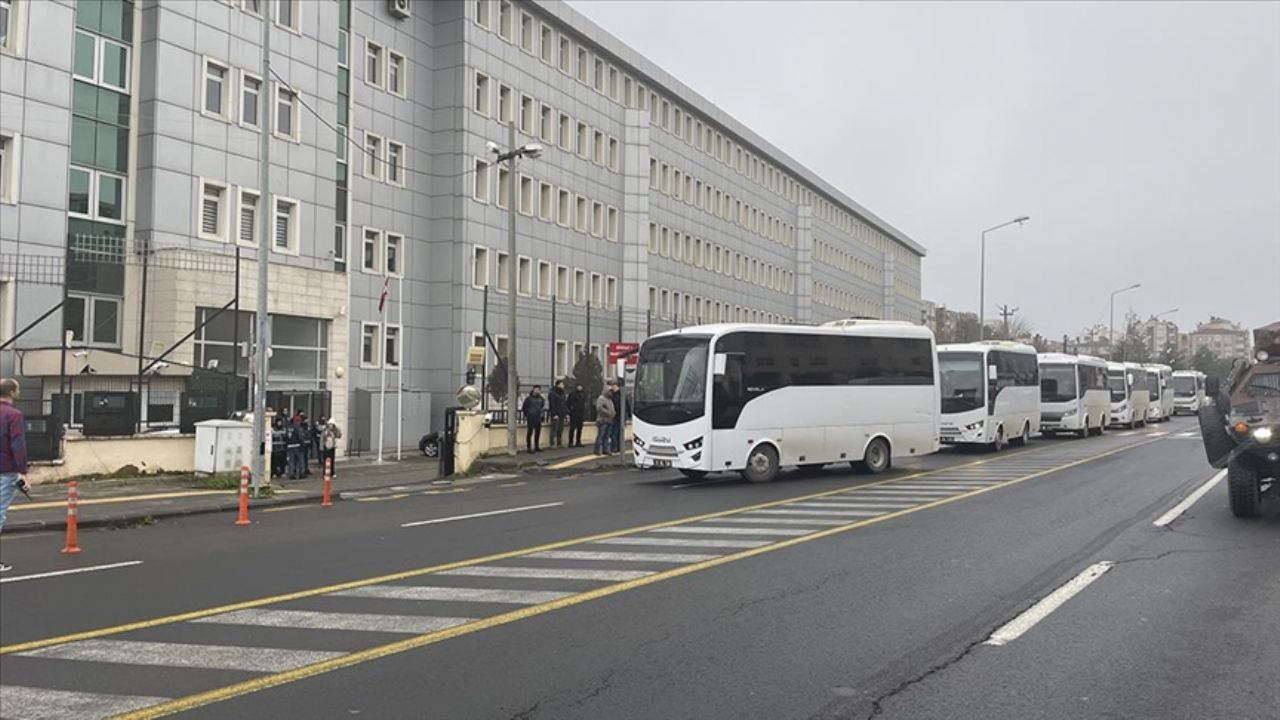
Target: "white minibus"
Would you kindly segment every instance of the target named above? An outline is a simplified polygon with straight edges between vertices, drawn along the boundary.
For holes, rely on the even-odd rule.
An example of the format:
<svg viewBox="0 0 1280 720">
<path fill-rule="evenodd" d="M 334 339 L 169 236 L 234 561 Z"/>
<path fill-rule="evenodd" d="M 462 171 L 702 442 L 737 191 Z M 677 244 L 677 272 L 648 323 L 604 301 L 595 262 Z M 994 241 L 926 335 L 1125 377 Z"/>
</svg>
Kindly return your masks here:
<svg viewBox="0 0 1280 720">
<path fill-rule="evenodd" d="M 1162 422 L 1173 416 L 1175 407 L 1174 398 L 1174 389 L 1172 385 L 1172 368 L 1167 365 L 1153 363 L 1144 365 L 1147 375 L 1147 383 L 1150 403 L 1147 414 L 1147 421 L 1152 422 Z"/>
<path fill-rule="evenodd" d="M 1172 376 L 1174 391 L 1175 413 L 1186 412 L 1190 414 L 1197 414 L 1205 399 L 1205 374 L 1198 371 L 1175 371 Z"/>
<path fill-rule="evenodd" d="M 976 343 L 941 345 L 938 350 L 942 413 L 940 435 L 943 444 L 983 444 L 999 451 L 1008 441 L 1023 445 L 1039 430 L 1041 417 L 1039 379 L 1036 351 L 1032 346 L 1013 342 L 985 341 Z"/>
<path fill-rule="evenodd" d="M 819 326 L 724 324 L 687 327 L 651 336 L 641 345 L 635 379 L 633 452 L 636 467 L 677 469 L 689 478 L 700 478 L 713 471 L 739 471 L 750 482 L 770 482 L 783 466 L 818 467 L 831 463 L 852 462 L 874 473 L 889 469 L 894 458 L 921 455 L 937 451 L 938 395 L 934 337 L 929 329 L 903 322 L 846 320 Z"/>
<path fill-rule="evenodd" d="M 1073 355 L 1058 353 L 1043 353 L 1038 355 L 1040 376 L 1041 432 L 1047 436 L 1063 432 L 1072 432 L 1081 437 L 1100 434 L 1108 423 L 1110 408 L 1110 396 L 1107 386 L 1107 362 L 1099 358 L 1086 355 Z"/>
<path fill-rule="evenodd" d="M 1110 425 L 1133 427 L 1146 424 L 1146 416 L 1149 406 L 1149 395 L 1145 370 L 1140 364 L 1129 362 L 1108 362 L 1108 385 L 1111 395 Z"/>
</svg>

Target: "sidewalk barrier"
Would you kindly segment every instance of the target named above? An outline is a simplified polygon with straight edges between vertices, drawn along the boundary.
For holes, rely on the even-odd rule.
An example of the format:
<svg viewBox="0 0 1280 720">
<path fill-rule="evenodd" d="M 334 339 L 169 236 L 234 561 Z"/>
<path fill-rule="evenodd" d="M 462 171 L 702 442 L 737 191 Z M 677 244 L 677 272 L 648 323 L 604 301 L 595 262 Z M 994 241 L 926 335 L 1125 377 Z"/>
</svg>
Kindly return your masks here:
<svg viewBox="0 0 1280 720">
<path fill-rule="evenodd" d="M 250 471 L 248 465 L 242 465 L 241 470 L 239 497 L 239 510 L 238 517 L 235 523 L 237 526 L 250 524 L 248 513 L 248 497 L 249 477 Z"/>
<path fill-rule="evenodd" d="M 78 545 L 77 518 L 78 498 L 78 490 L 77 481 L 71 480 L 68 484 L 67 515 L 65 543 L 62 553 L 71 554 L 79 553 L 81 549 Z"/>
<path fill-rule="evenodd" d="M 325 457 L 323 474 L 322 497 L 321 507 L 332 507 L 331 490 L 332 468 L 332 460 Z"/>
</svg>

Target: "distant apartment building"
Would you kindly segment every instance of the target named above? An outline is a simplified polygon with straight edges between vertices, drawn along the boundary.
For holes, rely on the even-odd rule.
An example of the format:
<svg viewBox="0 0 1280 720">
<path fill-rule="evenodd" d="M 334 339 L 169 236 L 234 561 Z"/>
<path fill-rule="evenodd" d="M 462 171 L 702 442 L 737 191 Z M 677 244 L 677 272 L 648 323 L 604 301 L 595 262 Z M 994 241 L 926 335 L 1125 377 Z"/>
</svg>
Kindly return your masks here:
<svg viewBox="0 0 1280 720">
<path fill-rule="evenodd" d="M 1239 324 L 1220 317 L 1211 317 L 1208 322 L 1197 324 L 1196 329 L 1187 334 L 1188 341 L 1187 346 L 1188 352 L 1193 355 L 1202 348 L 1206 348 L 1219 357 L 1226 358 L 1246 357 L 1249 353 L 1251 343 L 1249 330 L 1241 328 Z"/>
<path fill-rule="evenodd" d="M 1143 323 L 1147 338 L 1148 351 L 1152 357 L 1160 357 L 1168 348 L 1177 349 L 1179 345 L 1179 328 L 1175 323 L 1152 317 Z"/>
<path fill-rule="evenodd" d="M 172 427 L 200 393 L 226 388 L 229 407 L 243 407 L 250 374 L 259 257 L 269 257 L 269 405 L 344 419 L 348 439 L 368 449 L 380 414 L 411 444 L 437 420 L 466 378 L 468 349 L 485 346 L 485 369 L 507 348 L 505 298 L 518 295 L 519 373 L 525 385 L 567 375 L 582 352 L 604 357 L 606 343 L 702 322 L 820 322 L 851 316 L 919 320 L 921 246 L 568 6 L 560 2 L 331 0 L 94 1 L 0 0 L 0 345 L 0 372 L 23 378 L 29 400 L 79 423 L 85 391 L 133 392 L 143 427 Z M 512 127 L 518 144 L 539 142 L 541 157 L 519 162 L 516 178 L 492 162 L 487 142 L 506 145 Z M 517 209 L 518 251 L 507 256 L 507 210 Z M 272 32 L 271 74 L 262 76 L 262 23 Z M 270 144 L 270 187 L 259 183 L 262 134 Z M 404 392 L 404 408 L 374 402 L 383 387 Z"/>
</svg>

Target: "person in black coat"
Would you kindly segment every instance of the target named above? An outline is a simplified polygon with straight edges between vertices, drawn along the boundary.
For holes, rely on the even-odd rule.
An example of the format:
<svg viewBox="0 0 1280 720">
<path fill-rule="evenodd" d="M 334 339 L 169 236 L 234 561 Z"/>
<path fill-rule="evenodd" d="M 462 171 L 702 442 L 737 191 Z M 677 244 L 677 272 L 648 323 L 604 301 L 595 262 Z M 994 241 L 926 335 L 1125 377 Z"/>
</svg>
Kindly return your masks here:
<svg viewBox="0 0 1280 720">
<path fill-rule="evenodd" d="M 540 437 L 542 420 L 546 407 L 546 398 L 541 394 L 541 385 L 535 385 L 528 396 L 524 400 L 521 408 L 521 412 L 527 423 L 526 440 L 526 451 L 530 453 L 540 452 Z"/>
<path fill-rule="evenodd" d="M 565 422 L 568 418 L 568 401 L 562 380 L 557 380 L 548 397 L 549 405 L 549 413 L 551 425 L 550 432 L 550 447 L 563 447 L 562 436 Z"/>
<path fill-rule="evenodd" d="M 286 431 L 284 418 L 277 416 L 273 419 L 271 435 L 271 477 L 277 478 L 285 475 L 287 468 L 286 445 Z"/>
<path fill-rule="evenodd" d="M 578 383 L 575 388 L 567 396 L 567 409 L 569 421 L 568 446 L 573 447 L 582 447 L 581 441 L 585 417 L 586 397 L 585 390 L 582 384 Z"/>
<path fill-rule="evenodd" d="M 612 441 L 612 452 L 621 452 L 622 438 L 624 423 L 622 403 L 622 389 L 615 383 L 612 388 L 610 395 L 615 414 L 613 421 L 614 428 L 611 439 Z"/>
</svg>

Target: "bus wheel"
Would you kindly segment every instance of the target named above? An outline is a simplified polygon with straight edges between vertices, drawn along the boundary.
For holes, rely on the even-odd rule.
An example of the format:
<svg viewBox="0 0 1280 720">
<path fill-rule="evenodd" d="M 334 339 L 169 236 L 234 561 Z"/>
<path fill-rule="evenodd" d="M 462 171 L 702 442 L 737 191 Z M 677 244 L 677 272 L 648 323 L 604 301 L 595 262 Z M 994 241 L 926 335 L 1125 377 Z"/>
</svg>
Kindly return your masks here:
<svg viewBox="0 0 1280 720">
<path fill-rule="evenodd" d="M 869 443 L 864 453 L 864 457 L 860 467 L 870 474 L 876 474 L 886 471 L 891 465 L 891 456 L 888 444 L 883 438 L 877 437 Z"/>
<path fill-rule="evenodd" d="M 1099 419 L 1099 423 L 1097 426 L 1090 429 L 1090 434 L 1096 436 L 1101 436 L 1104 434 L 1104 430 L 1106 421 L 1105 417 Z"/>
<path fill-rule="evenodd" d="M 1005 445 L 1004 431 L 1003 426 L 998 426 L 995 437 L 989 448 L 994 452 L 999 452 L 1004 449 Z"/>
<path fill-rule="evenodd" d="M 1031 437 L 1031 433 L 1029 423 L 1024 423 L 1024 424 L 1021 434 L 1017 437 L 1011 439 L 1011 444 L 1019 446 L 1027 446 Z"/>
<path fill-rule="evenodd" d="M 771 482 L 777 475 L 779 471 L 779 460 L 777 452 L 771 445 L 762 444 L 753 449 L 747 459 L 746 466 L 741 472 L 743 478 L 752 483 L 764 483 Z"/>
<path fill-rule="evenodd" d="M 680 469 L 679 472 L 685 477 L 692 480 L 699 480 L 705 478 L 709 471 L 692 469 Z"/>
<path fill-rule="evenodd" d="M 1093 434 L 1093 431 L 1089 420 L 1086 415 L 1084 427 L 1076 432 L 1077 438 L 1085 438 Z"/>
</svg>

